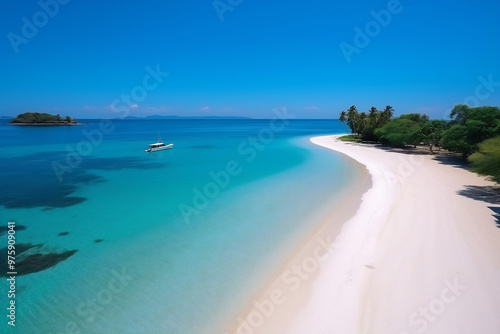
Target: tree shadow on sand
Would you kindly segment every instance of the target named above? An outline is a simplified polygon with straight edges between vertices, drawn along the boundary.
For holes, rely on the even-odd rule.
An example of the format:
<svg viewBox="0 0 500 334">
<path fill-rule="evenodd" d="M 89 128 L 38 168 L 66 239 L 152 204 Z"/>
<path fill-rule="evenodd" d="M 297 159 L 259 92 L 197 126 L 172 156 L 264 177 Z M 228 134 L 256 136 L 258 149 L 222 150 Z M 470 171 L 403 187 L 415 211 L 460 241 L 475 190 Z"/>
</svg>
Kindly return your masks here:
<svg viewBox="0 0 500 334">
<path fill-rule="evenodd" d="M 374 147 L 385 151 L 388 152 L 398 153 L 412 155 L 433 155 L 428 148 L 418 147 L 417 148 L 406 146 L 408 147 L 394 147 L 377 144 L 378 145 L 374 145 Z"/>
<path fill-rule="evenodd" d="M 458 194 L 472 199 L 481 201 L 486 202 L 492 204 L 500 204 L 500 187 L 487 186 L 483 186 L 467 185 L 465 189 L 458 191 Z"/>
<path fill-rule="evenodd" d="M 456 192 L 460 195 L 476 200 L 481 201 L 492 204 L 500 205 L 500 187 L 487 186 L 483 186 L 467 185 L 466 188 Z M 500 227 L 500 207 L 494 206 L 488 206 L 489 209 L 493 211 L 492 216 L 495 218 L 497 227 Z"/>
<path fill-rule="evenodd" d="M 436 161 L 440 164 L 452 166 L 452 167 L 459 168 L 467 170 L 470 170 L 470 167 L 467 161 L 456 156 L 437 156 L 432 159 Z"/>
<path fill-rule="evenodd" d="M 495 207 L 489 206 L 488 208 L 494 212 L 492 215 L 496 220 L 497 227 L 500 228 L 500 207 Z"/>
</svg>

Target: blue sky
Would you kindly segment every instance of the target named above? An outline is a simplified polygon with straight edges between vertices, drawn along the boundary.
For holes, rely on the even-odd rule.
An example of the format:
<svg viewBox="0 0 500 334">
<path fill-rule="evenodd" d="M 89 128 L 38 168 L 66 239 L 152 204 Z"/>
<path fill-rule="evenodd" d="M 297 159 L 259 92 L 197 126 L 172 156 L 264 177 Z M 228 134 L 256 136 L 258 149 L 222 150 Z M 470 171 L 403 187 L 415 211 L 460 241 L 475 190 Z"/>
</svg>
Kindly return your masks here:
<svg viewBox="0 0 500 334">
<path fill-rule="evenodd" d="M 466 1 L 394 0 L 386 1 L 264 0 L 219 0 L 219 14 L 212 0 L 194 1 L 153 0 L 149 1 L 45 0 L 52 15 L 45 14 L 38 1 L 0 1 L 0 115 L 12 115 L 27 111 L 68 114 L 78 118 L 105 118 L 117 116 L 115 106 L 129 104 L 130 115 L 231 115 L 264 118 L 273 117 L 272 108 L 285 106 L 299 118 L 337 118 L 340 111 L 354 104 L 363 112 L 373 105 L 381 108 L 390 103 L 398 113 L 423 112 L 434 118 L 443 118 L 455 104 L 467 102 L 472 105 L 500 105 L 500 2 L 491 0 Z M 148 67 L 170 73 L 154 88 L 144 90 L 143 83 Z M 389 12 L 391 17 L 382 15 L 382 24 L 376 21 L 372 13 Z M 133 90 L 137 99 L 121 102 L 122 95 L 130 95 Z M 348 45 L 352 53 L 346 57 L 340 45 Z M 27 23 L 37 29 L 36 33 L 23 26 Z M 368 35 L 355 40 L 358 31 Z"/>
</svg>

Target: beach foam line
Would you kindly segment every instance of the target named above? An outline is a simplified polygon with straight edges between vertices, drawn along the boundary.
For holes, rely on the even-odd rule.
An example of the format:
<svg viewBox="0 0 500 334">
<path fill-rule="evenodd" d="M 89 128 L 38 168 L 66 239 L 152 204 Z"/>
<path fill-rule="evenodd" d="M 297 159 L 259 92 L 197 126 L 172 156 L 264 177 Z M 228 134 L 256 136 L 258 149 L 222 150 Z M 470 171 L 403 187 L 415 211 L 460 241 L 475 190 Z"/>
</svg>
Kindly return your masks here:
<svg viewBox="0 0 500 334">
<path fill-rule="evenodd" d="M 314 284 L 313 291 L 307 304 L 285 332 L 290 333 L 357 333 L 359 329 L 359 320 L 363 294 L 366 287 L 367 275 L 375 266 L 375 249 L 382 230 L 398 193 L 398 188 L 393 176 L 388 173 L 388 167 L 375 157 L 363 154 L 363 152 L 351 152 L 349 148 L 330 136 L 311 138 L 312 143 L 332 149 L 345 154 L 366 166 L 372 178 L 372 187 L 362 195 L 362 202 L 355 216 L 344 224 L 340 234 L 335 241 L 336 251 L 322 266 L 319 277 Z"/>
<path fill-rule="evenodd" d="M 361 197 L 371 186 L 371 179 L 365 167 L 349 157 L 345 157 L 352 163 L 352 168 L 356 175 L 348 189 L 343 189 L 340 196 L 335 197 L 335 202 L 326 210 L 322 209 L 318 211 L 311 210 L 310 214 L 306 219 L 311 222 L 311 226 L 319 226 L 303 237 L 303 242 L 297 246 L 280 267 L 270 274 L 268 282 L 263 282 L 262 287 L 251 301 L 237 312 L 238 316 L 231 320 L 230 324 L 219 333 L 226 334 L 234 334 L 283 333 L 293 316 L 301 312 L 311 293 L 313 285 L 319 274 L 321 264 L 327 260 L 335 251 L 336 246 L 334 242 L 345 222 L 355 215 L 361 202 Z"/>
</svg>

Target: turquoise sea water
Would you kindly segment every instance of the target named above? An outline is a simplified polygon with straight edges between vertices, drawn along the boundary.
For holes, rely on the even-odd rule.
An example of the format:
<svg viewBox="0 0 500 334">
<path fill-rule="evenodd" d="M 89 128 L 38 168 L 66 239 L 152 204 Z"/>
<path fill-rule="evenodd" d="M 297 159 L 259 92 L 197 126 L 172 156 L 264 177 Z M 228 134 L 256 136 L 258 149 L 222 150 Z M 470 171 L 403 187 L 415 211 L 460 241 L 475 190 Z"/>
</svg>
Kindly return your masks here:
<svg viewBox="0 0 500 334">
<path fill-rule="evenodd" d="M 37 262 L 47 265 L 47 269 L 16 277 L 16 329 L 6 325 L 8 284 L 0 284 L 3 333 L 217 333 L 221 327 L 235 321 L 244 305 L 248 304 L 274 272 L 319 225 L 314 218 L 330 209 L 333 202 L 356 181 L 357 171 L 345 157 L 311 144 L 309 138 L 317 135 L 344 132 L 344 128 L 337 120 L 292 120 L 285 124 L 268 120 L 213 120 L 178 119 L 174 120 L 112 120 L 110 131 L 101 132 L 99 120 L 90 120 L 84 125 L 68 127 L 31 127 L 0 125 L 1 225 L 14 220 L 17 226 L 16 243 L 38 245 L 17 256 L 22 260 L 36 254 L 46 255 Z M 172 150 L 145 154 L 148 144 L 155 142 L 159 132 L 165 143 L 175 143 Z M 7 233 L 0 236 L 0 248 L 7 247 Z"/>
</svg>

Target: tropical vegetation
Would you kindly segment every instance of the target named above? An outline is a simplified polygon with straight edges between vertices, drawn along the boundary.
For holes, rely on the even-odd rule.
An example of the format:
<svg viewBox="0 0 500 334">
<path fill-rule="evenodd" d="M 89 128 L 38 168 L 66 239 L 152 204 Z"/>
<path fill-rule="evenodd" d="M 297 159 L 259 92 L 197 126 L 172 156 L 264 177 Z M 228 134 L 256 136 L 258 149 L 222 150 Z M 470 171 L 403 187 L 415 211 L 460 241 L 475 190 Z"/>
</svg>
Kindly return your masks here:
<svg viewBox="0 0 500 334">
<path fill-rule="evenodd" d="M 486 140 L 478 145 L 478 151 L 472 154 L 469 158 L 472 164 L 472 170 L 480 174 L 484 175 L 488 175 L 492 177 L 492 179 L 498 183 L 500 183 L 500 135 L 491 139 Z"/>
<path fill-rule="evenodd" d="M 491 176 L 495 181 L 500 182 L 500 109 L 494 106 L 471 107 L 461 104 L 455 106 L 450 114 L 450 120 L 430 120 L 427 115 L 418 113 L 406 114 L 393 118 L 394 110 L 389 104 L 384 110 L 378 110 L 375 106 L 366 112 L 359 112 L 354 105 L 345 111 L 340 112 L 339 120 L 352 131 L 350 137 L 354 140 L 379 143 L 396 147 L 413 146 L 411 147 L 423 146 L 428 147 L 431 153 L 439 152 L 442 148 L 454 153 L 471 162 L 473 170 L 478 173 Z"/>
<path fill-rule="evenodd" d="M 60 125 L 68 124 L 75 124 L 77 120 L 75 120 L 69 116 L 65 116 L 63 119 L 59 114 L 53 115 L 47 113 L 29 112 L 19 114 L 19 115 L 11 121 L 14 124 L 41 124 L 45 123 L 54 124 L 62 124 Z"/>
</svg>

